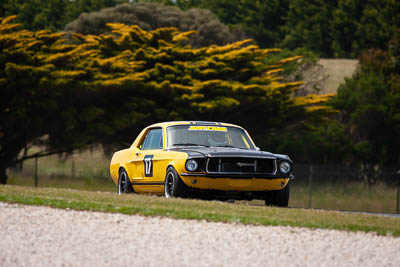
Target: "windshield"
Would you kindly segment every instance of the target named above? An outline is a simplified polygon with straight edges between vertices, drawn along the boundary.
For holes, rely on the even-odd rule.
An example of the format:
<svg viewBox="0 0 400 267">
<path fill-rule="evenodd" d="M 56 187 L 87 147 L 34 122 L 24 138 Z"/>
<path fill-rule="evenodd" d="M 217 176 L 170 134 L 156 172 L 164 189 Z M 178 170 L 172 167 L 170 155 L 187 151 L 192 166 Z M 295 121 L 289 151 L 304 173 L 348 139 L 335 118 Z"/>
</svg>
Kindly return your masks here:
<svg viewBox="0 0 400 267">
<path fill-rule="evenodd" d="M 187 146 L 228 147 L 232 147 L 244 149 L 250 149 L 254 150 L 255 148 L 249 137 L 243 129 L 235 127 L 219 126 L 208 126 L 186 125 L 180 125 L 176 126 L 171 126 L 167 128 L 167 137 L 168 147 Z"/>
</svg>

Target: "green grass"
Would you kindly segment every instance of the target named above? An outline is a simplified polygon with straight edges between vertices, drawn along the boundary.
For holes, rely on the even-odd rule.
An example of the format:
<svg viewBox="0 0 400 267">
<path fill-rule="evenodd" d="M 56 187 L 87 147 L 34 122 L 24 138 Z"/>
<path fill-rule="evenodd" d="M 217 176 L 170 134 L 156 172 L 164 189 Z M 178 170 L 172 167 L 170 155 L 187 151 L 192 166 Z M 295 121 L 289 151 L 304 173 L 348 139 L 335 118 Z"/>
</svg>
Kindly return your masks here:
<svg viewBox="0 0 400 267">
<path fill-rule="evenodd" d="M 82 191 L 67 189 L 45 188 L 37 188 L 7 185 L 0 187 L 0 201 L 31 205 L 42 205 L 56 208 L 80 210 L 84 210 L 128 214 L 137 214 L 147 216 L 165 216 L 178 219 L 189 219 L 258 225 L 276 225 L 356 231 L 375 232 L 382 235 L 400 236 L 400 219 L 380 216 L 357 214 L 350 214 L 333 211 L 264 207 L 266 206 L 251 206 L 243 204 L 236 205 L 227 203 L 186 199 L 167 199 L 159 197 L 140 195 L 127 195 L 119 196 L 115 193 Z"/>
<path fill-rule="evenodd" d="M 39 177 L 38 187 L 55 188 L 60 188 L 81 190 L 92 191 L 116 192 L 117 188 L 115 184 L 112 181 L 110 177 L 106 178 L 91 176 L 75 177 L 75 178 L 64 176 L 59 176 L 45 177 Z M 8 184 L 12 185 L 29 186 L 34 186 L 34 178 L 32 177 L 27 178 L 22 174 L 15 174 L 9 178 Z"/>
<path fill-rule="evenodd" d="M 53 177 L 86 177 L 109 178 L 109 164 L 112 157 L 103 155 L 102 148 L 98 147 L 90 150 L 79 151 L 67 157 L 58 155 L 54 155 L 40 158 L 38 158 L 38 175 L 40 178 Z M 28 175 L 33 177 L 35 166 L 35 159 L 25 160 L 23 164 L 23 175 Z M 27 154 L 31 154 L 40 150 L 36 147 L 32 147 Z M 11 170 L 11 174 L 17 174 L 19 173 Z"/>
<path fill-rule="evenodd" d="M 87 150 L 79 153 L 75 153 L 65 158 L 56 155 L 40 158 L 38 160 L 38 187 L 68 188 L 81 190 L 115 192 L 116 188 L 109 174 L 109 166 L 110 158 L 105 156 L 100 148 L 96 148 L 91 150 Z M 34 178 L 35 160 L 31 159 L 24 162 L 22 171 L 13 170 L 9 170 L 9 177 L 8 184 L 14 185 L 33 186 L 35 182 Z M 31 153 L 35 152 L 37 148 L 32 148 Z"/>
<path fill-rule="evenodd" d="M 332 184 L 327 183 L 323 184 L 313 185 L 311 197 L 311 207 L 321 209 L 349 210 L 356 211 L 379 212 L 392 213 L 396 213 L 396 207 L 397 197 L 396 193 L 397 188 L 388 186 L 381 184 L 374 185 L 364 189 L 363 183 L 359 182 L 350 182 L 352 183 Z M 295 180 L 291 187 L 290 206 L 295 207 L 300 207 L 309 208 L 309 188 L 307 185 L 295 184 Z"/>
<path fill-rule="evenodd" d="M 65 188 L 81 190 L 93 191 L 116 192 L 116 187 L 112 181 L 108 169 L 110 157 L 103 154 L 100 148 L 89 150 L 74 154 L 67 158 L 63 158 L 56 155 L 38 159 L 38 165 L 39 187 Z M 374 185 L 366 189 L 361 182 L 346 183 L 340 184 L 322 183 L 314 182 L 312 190 L 311 208 L 342 210 L 346 210 L 378 212 L 396 213 L 396 188 L 383 185 Z M 291 182 L 291 189 L 289 207 L 309 208 L 309 190 L 308 185 L 300 182 L 300 179 L 296 179 Z M 24 167 L 22 172 L 14 171 L 9 171 L 9 179 L 8 183 L 11 185 L 34 186 L 34 160 L 29 160 L 24 162 Z M 250 202 L 239 202 L 239 203 L 262 206 L 264 205 L 263 201 L 254 201 Z"/>
</svg>

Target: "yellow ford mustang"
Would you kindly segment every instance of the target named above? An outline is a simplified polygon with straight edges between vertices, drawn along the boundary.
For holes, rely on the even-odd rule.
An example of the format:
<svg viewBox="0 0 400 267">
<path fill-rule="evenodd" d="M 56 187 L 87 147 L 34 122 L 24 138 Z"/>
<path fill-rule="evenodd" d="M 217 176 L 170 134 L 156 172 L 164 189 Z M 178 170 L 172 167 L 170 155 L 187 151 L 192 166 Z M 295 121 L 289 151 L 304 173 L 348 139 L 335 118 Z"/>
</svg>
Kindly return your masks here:
<svg viewBox="0 0 400 267">
<path fill-rule="evenodd" d="M 186 197 L 190 196 L 211 199 L 263 199 L 267 205 L 288 206 L 289 194 L 289 181 L 292 177 L 293 164 L 289 156 L 260 151 L 255 145 L 248 133 L 242 128 L 232 124 L 212 122 L 200 122 L 182 121 L 180 122 L 165 122 L 152 125 L 144 129 L 129 148 L 117 152 L 113 155 L 110 166 L 111 177 L 118 187 L 118 194 L 134 192 L 164 195 L 168 198 L 173 197 Z"/>
</svg>

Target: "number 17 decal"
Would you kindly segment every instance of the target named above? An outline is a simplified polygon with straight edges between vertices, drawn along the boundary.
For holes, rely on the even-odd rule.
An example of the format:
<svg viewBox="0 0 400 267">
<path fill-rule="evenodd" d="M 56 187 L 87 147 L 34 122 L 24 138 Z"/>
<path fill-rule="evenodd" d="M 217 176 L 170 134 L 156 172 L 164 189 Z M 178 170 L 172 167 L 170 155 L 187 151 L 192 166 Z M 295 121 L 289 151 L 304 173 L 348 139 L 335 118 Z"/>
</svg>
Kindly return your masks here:
<svg viewBox="0 0 400 267">
<path fill-rule="evenodd" d="M 144 161 L 145 177 L 152 177 L 153 175 L 153 160 L 154 155 L 147 155 L 144 157 Z"/>
</svg>

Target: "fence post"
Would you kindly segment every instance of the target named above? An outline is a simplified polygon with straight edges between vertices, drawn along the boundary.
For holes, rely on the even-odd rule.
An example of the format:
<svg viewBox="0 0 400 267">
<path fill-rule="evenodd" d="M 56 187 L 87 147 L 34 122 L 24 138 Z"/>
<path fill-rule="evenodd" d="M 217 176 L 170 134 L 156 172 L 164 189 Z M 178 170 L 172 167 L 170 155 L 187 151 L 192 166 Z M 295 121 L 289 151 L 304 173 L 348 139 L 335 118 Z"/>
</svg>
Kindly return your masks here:
<svg viewBox="0 0 400 267">
<path fill-rule="evenodd" d="M 311 206 L 312 202 L 312 186 L 313 170 L 313 166 L 311 165 L 310 164 L 309 173 L 308 181 L 309 185 L 309 197 L 308 208 L 310 208 L 311 210 L 312 204 Z"/>
<path fill-rule="evenodd" d="M 400 170 L 398 170 L 396 174 L 397 178 L 397 202 L 396 213 L 400 213 L 400 206 L 399 208 L 400 204 Z"/>
<path fill-rule="evenodd" d="M 35 182 L 35 187 L 38 187 L 38 157 L 35 157 L 35 172 L 34 176 Z"/>
<path fill-rule="evenodd" d="M 75 178 L 75 166 L 74 159 L 72 159 L 72 163 L 71 172 L 72 178 Z"/>
</svg>

